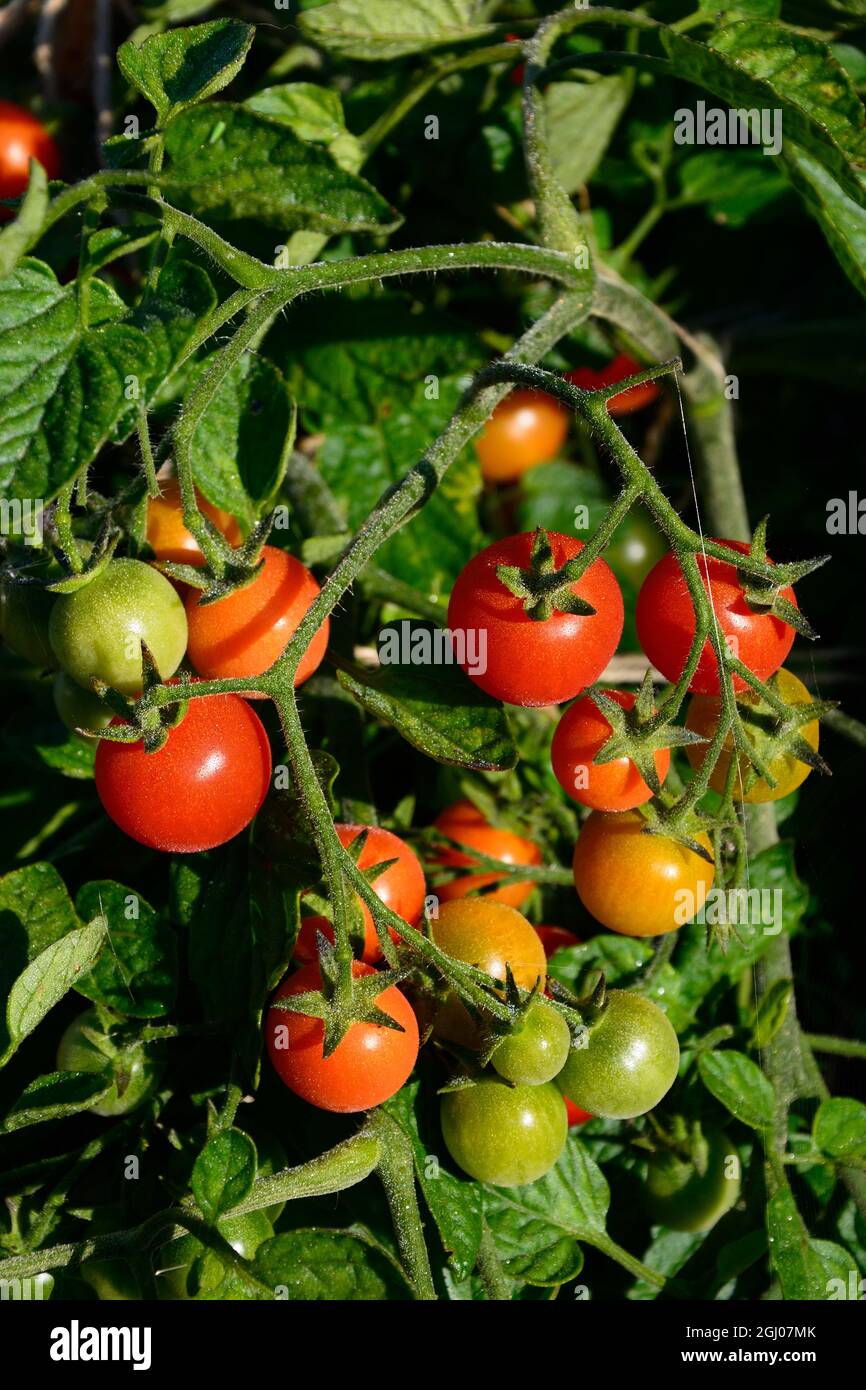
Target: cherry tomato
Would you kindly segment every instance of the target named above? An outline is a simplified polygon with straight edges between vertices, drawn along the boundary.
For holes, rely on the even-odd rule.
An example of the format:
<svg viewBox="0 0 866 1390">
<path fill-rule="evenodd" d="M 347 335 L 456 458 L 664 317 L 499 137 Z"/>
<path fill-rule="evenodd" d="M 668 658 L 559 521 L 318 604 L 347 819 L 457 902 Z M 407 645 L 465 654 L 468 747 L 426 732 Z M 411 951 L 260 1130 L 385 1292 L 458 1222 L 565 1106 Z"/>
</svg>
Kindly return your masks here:
<svg viewBox="0 0 866 1390">
<path fill-rule="evenodd" d="M 508 483 L 516 481 L 524 472 L 556 456 L 565 442 L 569 426 L 569 413 L 561 404 L 543 392 L 517 388 L 499 403 L 474 444 L 480 461 L 482 476 L 487 482 Z"/>
<path fill-rule="evenodd" d="M 85 690 L 69 677 L 64 671 L 55 676 L 53 684 L 53 698 L 58 714 L 65 725 L 72 730 L 80 729 L 95 730 L 106 727 L 112 721 L 112 713 L 109 707 L 94 694 Z"/>
<path fill-rule="evenodd" d="M 328 1111 L 355 1112 L 379 1105 L 400 1089 L 412 1071 L 418 1054 L 419 1038 L 416 1016 L 404 995 L 392 985 L 377 998 L 377 1007 L 396 1021 L 403 1031 L 368 1023 L 354 1023 L 328 1058 L 323 1057 L 324 1026 L 320 1019 L 271 1007 L 266 1017 L 265 1032 L 269 1056 L 279 1076 L 290 1089 L 310 1103 Z M 321 988 L 321 977 L 318 965 L 308 965 L 283 981 L 273 998 L 277 999 Z M 352 971 L 357 977 L 374 973 L 369 965 L 355 961 Z"/>
<path fill-rule="evenodd" d="M 105 1073 L 111 1084 L 105 1095 L 95 1104 L 87 1108 L 101 1117 L 116 1117 L 133 1111 L 150 1095 L 158 1082 L 162 1069 L 152 1049 L 137 1041 L 127 1043 L 117 1042 L 103 1032 L 96 1009 L 88 1009 L 73 1020 L 62 1034 L 57 1050 L 57 1066 L 60 1071 Z M 99 1035 L 101 1047 L 87 1036 L 85 1029 Z"/>
<path fill-rule="evenodd" d="M 556 951 L 582 945 L 582 940 L 568 930 L 558 926 L 546 925 L 539 925 L 535 929 L 541 941 L 547 959 L 550 960 Z"/>
<path fill-rule="evenodd" d="M 794 629 L 773 615 L 754 612 L 746 602 L 735 564 L 697 555 L 697 565 L 714 610 L 719 630 L 735 656 L 762 680 L 767 680 L 784 662 L 794 641 Z M 696 624 L 691 598 L 677 556 L 671 551 L 650 571 L 639 593 L 636 610 L 636 624 L 640 643 L 649 660 L 671 681 L 676 681 L 685 667 Z M 717 696 L 720 692 L 717 665 L 709 639 L 703 647 L 689 690 L 700 694 Z M 737 552 L 748 555 L 748 544 L 724 539 L 720 543 Z M 732 675 L 735 692 L 748 688 L 743 677 Z M 782 595 L 796 606 L 793 588 L 783 588 Z"/>
<path fill-rule="evenodd" d="M 155 1261 L 156 1286 L 160 1299 L 175 1300 L 198 1299 L 225 1299 L 233 1279 L 217 1254 L 209 1250 L 194 1235 L 188 1234 L 177 1238 L 158 1249 Z M 256 1210 L 237 1217 L 219 1219 L 217 1223 L 218 1232 L 242 1259 L 250 1261 L 260 1246 L 273 1235 L 273 1226 L 264 1211 Z"/>
<path fill-rule="evenodd" d="M 616 649 L 623 627 L 624 613 L 622 595 L 613 573 L 601 558 L 596 560 L 571 590 L 594 608 L 592 616 L 555 611 L 547 621 L 533 619 L 526 611 L 523 600 L 513 595 L 497 576 L 497 566 L 530 567 L 534 533 L 526 532 L 495 542 L 480 552 L 462 570 L 455 583 L 448 608 L 448 625 L 451 632 L 477 634 L 479 661 L 462 663 L 470 678 L 492 697 L 515 705 L 536 706 L 561 703 L 572 698 L 598 678 Z M 554 532 L 547 532 L 556 570 L 583 550 L 583 541 Z"/>
<path fill-rule="evenodd" d="M 714 878 L 714 866 L 686 847 L 664 836 L 642 833 L 645 822 L 639 811 L 628 811 L 616 814 L 593 812 L 580 830 L 573 858 L 574 883 L 583 905 L 605 927 L 620 934 L 637 937 L 662 935 L 690 921 L 703 905 Z M 710 852 L 712 843 L 703 831 L 693 838 Z"/>
<path fill-rule="evenodd" d="M 602 389 L 639 372 L 642 366 L 628 354 L 619 354 L 606 366 L 598 370 L 586 367 L 575 369 L 565 374 L 566 379 L 576 386 L 586 390 Z M 608 410 L 612 416 L 622 416 L 634 413 L 655 401 L 661 395 L 658 382 L 650 381 L 632 387 L 609 399 Z"/>
<path fill-rule="evenodd" d="M 606 763 L 596 764 L 592 761 L 612 732 L 610 723 L 597 706 L 592 696 L 588 695 L 579 699 L 565 711 L 555 730 L 551 750 L 553 770 L 561 786 L 576 802 L 600 811 L 619 811 L 631 809 L 651 799 L 653 793 L 629 757 L 622 757 Z M 654 753 L 656 772 L 662 783 L 670 766 L 670 753 L 666 747 Z M 604 692 L 625 709 L 631 709 L 636 701 L 634 694 L 616 690 Z"/>
<path fill-rule="evenodd" d="M 653 1220 L 673 1230 L 690 1232 L 707 1231 L 737 1202 L 740 1190 L 740 1161 L 735 1148 L 725 1134 L 717 1131 L 705 1134 L 709 1149 L 705 1173 L 699 1173 L 692 1163 L 669 1150 L 662 1150 L 650 1155 L 647 1174 L 648 1206 Z"/>
<path fill-rule="evenodd" d="M 463 1170 L 476 1180 L 497 1186 L 514 1187 L 535 1182 L 552 1168 L 564 1149 L 568 1128 L 565 1108 L 561 1096 L 553 1084 L 510 1086 L 497 1077 L 482 1076 L 474 1084 L 442 1095 L 440 1114 L 443 1136 L 450 1155 Z"/>
<path fill-rule="evenodd" d="M 576 1127 L 585 1123 L 593 1118 L 591 1113 L 574 1104 L 567 1096 L 563 1096 L 565 1103 L 567 1116 L 569 1127 Z"/>
<path fill-rule="evenodd" d="M 537 1086 L 552 1080 L 563 1067 L 571 1045 L 571 1034 L 565 1019 L 543 1000 L 537 998 L 528 1009 L 520 1029 L 507 1035 L 497 1047 L 491 1058 L 492 1067 L 506 1081 L 521 1085 Z"/>
<path fill-rule="evenodd" d="M 511 832 L 491 825 L 471 801 L 461 800 L 444 809 L 435 820 L 434 825 L 442 834 L 466 847 L 508 864 L 527 866 L 541 863 L 541 855 L 537 845 Z M 463 898 L 497 881 L 497 874 L 492 871 L 456 877 L 436 886 L 435 892 L 441 903 Z M 521 907 L 536 886 L 532 881 L 505 882 L 483 895 L 486 901 L 502 902 L 514 907 Z M 472 856 L 453 849 L 436 850 L 432 858 L 438 865 L 457 868 L 468 867 L 477 862 Z"/>
<path fill-rule="evenodd" d="M 677 1075 L 680 1053 L 677 1035 L 665 1014 L 651 1001 L 642 996 L 623 990 L 609 990 L 600 1015 L 591 1023 L 583 1046 L 573 1047 L 563 1068 L 556 1079 L 557 1086 L 576 1105 L 597 1116 L 615 1119 L 633 1118 L 653 1108 L 669 1090 Z"/>
<path fill-rule="evenodd" d="M 546 958 L 537 934 L 525 917 L 510 906 L 481 897 L 459 899 L 444 904 L 431 924 L 432 937 L 435 943 L 451 956 L 475 966 L 497 980 L 505 981 L 507 962 L 518 986 L 530 991 L 539 979 L 542 990 L 546 981 Z M 470 1048 L 478 1048 L 480 1039 L 479 1027 L 457 995 L 450 995 L 437 1011 L 434 1028 L 438 1036 Z"/>
<path fill-rule="evenodd" d="M 11 651 L 39 670 L 57 669 L 58 661 L 49 639 L 49 622 L 56 596 L 43 588 L 4 581 L 0 587 L 0 633 Z"/>
<path fill-rule="evenodd" d="M 509 78 L 512 84 L 517 86 L 521 86 L 523 82 L 525 69 L 523 63 L 519 63 L 510 71 Z M 506 35 L 506 41 L 511 42 L 520 42 L 520 36 L 510 33 Z"/>
<path fill-rule="evenodd" d="M 158 560 L 187 565 L 199 568 L 206 563 L 197 541 L 183 523 L 180 483 L 175 477 L 160 483 L 161 496 L 147 500 L 147 540 Z M 239 524 L 233 516 L 204 499 L 196 489 L 196 498 L 199 509 L 225 537 L 233 547 L 240 545 L 243 538 Z"/>
<path fill-rule="evenodd" d="M 141 642 L 146 643 L 164 680 L 174 675 L 185 653 L 187 641 L 187 624 L 182 602 L 169 581 L 152 566 L 133 559 L 110 560 L 103 572 L 75 592 L 56 597 L 49 623 L 50 640 L 61 667 L 86 690 L 95 677 L 129 696 L 140 693 L 142 686 Z"/>
<path fill-rule="evenodd" d="M 182 722 L 169 732 L 166 744 L 156 752 L 146 753 L 142 742 L 127 744 L 100 740 L 95 765 L 96 790 L 108 815 L 128 836 L 151 848 L 178 853 L 195 852 L 221 845 L 242 831 L 253 819 L 268 792 L 271 769 L 271 755 L 267 735 L 257 715 L 246 701 L 232 693 L 191 699 Z"/>
<path fill-rule="evenodd" d="M 296 558 L 275 547 L 265 546 L 263 552 L 264 567 L 249 585 L 214 603 L 202 606 L 199 591 L 191 590 L 185 598 L 189 628 L 189 657 L 198 674 L 208 678 L 248 677 L 262 674 L 276 662 L 321 590 L 310 571 Z M 329 621 L 326 617 L 304 654 L 295 677 L 296 687 L 308 679 L 321 663 L 328 643 Z"/>
<path fill-rule="evenodd" d="M 21 196 L 27 187 L 29 178 L 29 162 L 32 156 L 43 165 L 49 180 L 59 178 L 60 158 L 56 144 L 43 125 L 26 109 L 8 101 L 0 101 L 0 198 L 6 199 Z M 9 209 L 1 209 L 0 218 L 8 219 Z"/>
<path fill-rule="evenodd" d="M 747 733 L 766 760 L 776 785 L 771 787 L 765 778 L 757 776 L 744 792 L 752 769 L 745 755 L 740 755 L 738 773 L 733 789 L 733 799 L 751 804 L 776 801 L 788 795 L 805 781 L 812 769 L 784 747 L 779 752 L 775 728 L 778 718 L 771 706 L 751 689 L 737 696 Z M 720 697 L 694 695 L 689 703 L 685 727 L 711 740 L 718 723 L 721 706 Z M 812 698 L 806 686 L 790 671 L 782 667 L 770 680 L 780 698 L 790 705 L 809 704 Z M 733 749 L 733 741 L 729 733 L 709 780 L 710 787 L 720 793 L 724 792 Z M 794 731 L 816 752 L 819 745 L 819 721 L 814 719 Z M 687 757 L 695 769 L 701 768 L 707 752 L 707 744 L 686 746 Z"/>
</svg>

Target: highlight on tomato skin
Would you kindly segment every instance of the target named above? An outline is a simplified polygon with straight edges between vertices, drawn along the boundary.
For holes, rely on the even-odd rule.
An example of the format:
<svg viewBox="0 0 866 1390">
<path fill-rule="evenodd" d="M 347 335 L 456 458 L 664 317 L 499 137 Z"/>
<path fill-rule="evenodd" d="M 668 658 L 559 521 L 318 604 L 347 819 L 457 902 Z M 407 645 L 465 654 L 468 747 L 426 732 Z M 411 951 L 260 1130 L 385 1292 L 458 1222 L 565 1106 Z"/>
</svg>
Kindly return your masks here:
<svg viewBox="0 0 866 1390">
<path fill-rule="evenodd" d="M 57 145 L 42 123 L 25 108 L 4 99 L 0 104 L 0 200 L 20 197 L 28 187 L 30 159 L 35 158 L 43 167 L 49 180 L 58 179 L 61 167 L 60 155 Z M 0 207 L 0 222 L 7 221 L 16 215 L 10 208 Z"/>
<path fill-rule="evenodd" d="M 475 440 L 475 447 L 484 480 L 493 483 L 513 483 L 528 470 L 555 457 L 561 449 L 567 437 L 570 421 L 569 411 L 554 398 L 540 391 L 516 388 L 499 403 Z"/>
</svg>

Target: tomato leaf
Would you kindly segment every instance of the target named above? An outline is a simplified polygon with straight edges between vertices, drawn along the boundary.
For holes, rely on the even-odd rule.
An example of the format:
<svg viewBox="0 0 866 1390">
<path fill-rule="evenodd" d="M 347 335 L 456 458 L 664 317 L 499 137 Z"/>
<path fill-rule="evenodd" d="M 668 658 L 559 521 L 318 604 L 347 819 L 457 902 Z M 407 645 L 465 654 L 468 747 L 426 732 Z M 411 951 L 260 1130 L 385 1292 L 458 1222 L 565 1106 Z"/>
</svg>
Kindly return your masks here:
<svg viewBox="0 0 866 1390">
<path fill-rule="evenodd" d="M 257 1163 L 255 1145 L 248 1135 L 237 1129 L 232 1128 L 218 1133 L 210 1140 L 196 1159 L 191 1176 L 192 1192 L 206 1220 L 213 1224 L 218 1217 L 243 1201 L 251 1190 L 255 1178 Z"/>
<path fill-rule="evenodd" d="M 790 141 L 785 146 L 783 157 L 785 168 L 792 182 L 821 228 L 830 248 L 855 288 L 866 298 L 866 210 L 859 199 L 854 199 L 830 170 L 803 148 Z M 859 179 L 866 189 L 862 174 Z"/>
<path fill-rule="evenodd" d="M 117 61 L 123 75 L 155 108 L 158 124 L 163 124 L 172 116 L 196 102 L 203 101 L 230 83 L 243 65 L 255 33 L 252 26 L 233 19 L 220 19 L 194 26 L 151 35 L 138 45 L 132 38 L 118 48 Z"/>
<path fill-rule="evenodd" d="M 866 1105 L 856 1100 L 842 1097 L 832 1097 L 822 1101 L 815 1116 L 813 1124 L 813 1135 L 815 1143 L 822 1152 L 833 1158 L 842 1160 L 866 1156 Z"/>
<path fill-rule="evenodd" d="M 101 914 L 106 921 L 110 949 L 104 952 L 91 972 L 75 984 L 77 992 L 96 1003 L 101 1003 L 130 1018 L 154 1018 L 164 1016 L 173 1006 L 177 990 L 178 951 L 176 937 L 171 929 L 138 893 L 110 879 L 86 883 L 76 895 L 76 910 L 84 921 Z"/>
<path fill-rule="evenodd" d="M 47 768 L 64 776 L 79 780 L 93 779 L 97 740 L 84 738 L 62 725 L 59 720 L 49 720 L 41 717 L 39 710 L 30 707 L 17 710 L 2 728 L 2 742 L 15 758 L 27 764 Z"/>
<path fill-rule="evenodd" d="M 698 1059 L 698 1067 L 702 1080 L 711 1094 L 734 1115 L 744 1123 L 755 1129 L 764 1130 L 772 1126 L 775 1108 L 775 1097 L 773 1085 L 756 1064 L 744 1054 L 728 1049 L 720 1051 L 700 1052 Z"/>
<path fill-rule="evenodd" d="M 632 83 L 628 75 L 624 74 L 585 81 L 552 82 L 548 85 L 544 95 L 551 158 L 556 176 L 567 193 L 572 194 L 588 181 L 594 173 L 610 142 L 630 95 Z"/>
<path fill-rule="evenodd" d="M 37 1077 L 11 1105 L 0 1123 L 0 1132 L 7 1133 L 35 1124 L 63 1118 L 86 1110 L 110 1088 L 111 1082 L 107 1075 L 91 1072 L 55 1072 Z"/>
<path fill-rule="evenodd" d="M 38 1025 L 44 1017 L 75 984 L 78 978 L 93 965 L 104 943 L 106 932 L 105 921 L 100 920 L 70 932 L 40 953 L 27 967 L 13 984 L 5 1004 L 5 1019 L 8 1042 L 0 1060 L 0 1065 L 4 1065 L 20 1044 Z"/>
<path fill-rule="evenodd" d="M 495 31 L 491 25 L 472 23 L 476 7 L 471 0 L 333 0 L 329 3 L 300 15 L 300 25 L 306 36 L 336 55 L 364 61 L 388 61 L 446 45 L 470 41 Z"/>
<path fill-rule="evenodd" d="M 256 1277 L 264 1284 L 274 1289 L 274 1297 L 290 1301 L 332 1301 L 407 1300 L 412 1296 L 397 1263 L 361 1227 L 349 1232 L 318 1230 L 296 1230 L 279 1235 L 265 1242 L 257 1251 L 253 1266 Z"/>
<path fill-rule="evenodd" d="M 814 1299 L 824 1301 L 833 1296 L 832 1280 L 841 1280 L 843 1286 L 847 1287 L 849 1276 L 855 1265 L 853 1257 L 833 1242 L 812 1239 L 803 1222 L 790 1188 L 786 1184 L 770 1198 L 767 1209 L 767 1225 L 771 1262 L 778 1276 L 784 1298 L 802 1300 Z"/>
</svg>

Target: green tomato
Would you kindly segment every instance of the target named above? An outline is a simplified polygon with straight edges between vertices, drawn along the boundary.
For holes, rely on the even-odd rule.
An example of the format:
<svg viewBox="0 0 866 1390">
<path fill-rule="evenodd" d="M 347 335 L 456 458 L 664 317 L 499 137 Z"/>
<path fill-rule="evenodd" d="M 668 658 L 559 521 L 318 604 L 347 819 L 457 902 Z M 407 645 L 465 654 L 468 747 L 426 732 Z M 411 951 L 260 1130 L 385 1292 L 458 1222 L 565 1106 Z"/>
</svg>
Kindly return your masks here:
<svg viewBox="0 0 866 1390">
<path fill-rule="evenodd" d="M 147 643 L 163 680 L 173 675 L 186 652 L 187 622 L 183 603 L 169 581 L 153 567 L 135 559 L 111 560 L 102 573 L 76 592 L 59 596 L 52 610 L 49 627 L 50 641 L 61 667 L 80 685 L 89 691 L 91 678 L 99 678 L 126 695 L 138 694 L 142 687 L 141 642 Z"/>
<path fill-rule="evenodd" d="M 49 639 L 49 621 L 57 596 L 37 586 L 28 586 L 5 581 L 0 589 L 0 633 L 11 650 L 31 665 L 42 670 L 57 669 L 58 661 Z"/>
<path fill-rule="evenodd" d="M 94 1113 L 103 1117 L 115 1117 L 129 1113 L 144 1101 L 156 1086 L 162 1069 L 152 1054 L 139 1042 L 117 1046 L 102 1031 L 96 1009 L 89 1009 L 72 1021 L 61 1037 L 57 1054 L 57 1067 L 61 1071 L 106 1072 L 113 1082 L 104 1097 L 88 1108 Z M 105 1053 L 84 1033 L 85 1028 L 99 1034 L 108 1049 Z"/>
<path fill-rule="evenodd" d="M 118 1258 L 109 1258 L 98 1260 L 88 1260 L 81 1265 L 79 1273 L 81 1277 L 96 1293 L 100 1301 L 140 1300 L 142 1296 L 140 1287 L 130 1266 L 125 1260 Z"/>
<path fill-rule="evenodd" d="M 665 1014 L 651 1001 L 637 994 L 620 990 L 608 990 L 602 1011 L 590 1024 L 583 1046 L 573 1047 L 563 1068 L 556 1079 L 557 1086 L 574 1104 L 597 1116 L 616 1119 L 632 1118 L 651 1110 L 668 1091 L 677 1075 L 680 1054 L 677 1035 Z"/>
<path fill-rule="evenodd" d="M 614 532 L 610 542 L 604 553 L 605 559 L 621 581 L 627 581 L 637 590 L 649 572 L 665 552 L 667 548 L 648 515 L 642 510 L 632 509 Z"/>
<path fill-rule="evenodd" d="M 168 1243 L 157 1251 L 156 1282 L 160 1299 L 176 1300 L 244 1297 L 240 1282 L 227 1271 L 218 1256 L 206 1247 L 193 1235 L 187 1234 Z M 244 1260 L 251 1260 L 262 1243 L 273 1235 L 273 1228 L 264 1211 L 258 1210 L 237 1217 L 222 1219 L 217 1224 L 218 1231 Z"/>
<path fill-rule="evenodd" d="M 692 1163 L 667 1150 L 656 1152 L 649 1159 L 647 1182 L 649 1211 L 654 1221 L 676 1231 L 696 1232 L 709 1230 L 737 1201 L 740 1191 L 740 1161 L 734 1146 L 724 1133 L 716 1131 L 706 1134 L 708 1149 L 707 1169 L 702 1175 Z"/>
<path fill-rule="evenodd" d="M 55 706 L 62 721 L 70 730 L 82 729 L 97 730 L 105 727 L 111 722 L 112 710 L 94 694 L 83 689 L 64 672 L 60 672 L 53 680 L 53 694 Z"/>
<path fill-rule="evenodd" d="M 442 1098 L 440 1117 L 445 1143 L 453 1159 L 470 1176 L 480 1181 L 503 1187 L 521 1186 L 533 1182 L 544 1175 L 557 1161 L 565 1145 L 568 1131 L 567 1114 L 561 1095 L 553 1084 L 510 1086 L 498 1077 L 483 1076 L 472 1085 L 445 1094 Z"/>
<path fill-rule="evenodd" d="M 496 1072 L 507 1081 L 524 1085 L 540 1085 L 552 1080 L 562 1068 L 568 1056 L 571 1044 L 571 1035 L 567 1023 L 551 1006 L 542 1000 L 537 999 L 530 1005 L 520 1030 L 507 1035 L 492 1054 L 491 1062 Z"/>
</svg>

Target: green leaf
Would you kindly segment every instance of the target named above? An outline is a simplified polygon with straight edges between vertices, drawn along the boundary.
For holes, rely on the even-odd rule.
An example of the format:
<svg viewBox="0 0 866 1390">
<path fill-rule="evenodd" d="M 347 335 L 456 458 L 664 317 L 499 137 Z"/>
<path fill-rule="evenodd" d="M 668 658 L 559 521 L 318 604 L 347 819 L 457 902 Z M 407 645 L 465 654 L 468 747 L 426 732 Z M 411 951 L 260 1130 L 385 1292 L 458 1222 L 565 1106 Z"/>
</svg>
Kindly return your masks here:
<svg viewBox="0 0 866 1390">
<path fill-rule="evenodd" d="M 433 1109 L 419 1082 L 409 1082 L 385 1106 L 391 1116 L 402 1128 L 412 1143 L 417 1179 L 440 1236 L 443 1246 L 448 1253 L 455 1278 L 459 1280 L 468 1276 L 475 1266 L 482 1236 L 482 1205 L 481 1190 L 477 1184 L 463 1180 L 441 1167 L 422 1136 L 422 1129 L 438 1147 Z"/>
<path fill-rule="evenodd" d="M 62 878 L 50 863 L 37 863 L 0 877 L 0 1000 L 6 1000 L 14 982 L 31 962 L 44 950 L 81 925 Z M 0 1021 L 0 1050 L 7 1041 Z"/>
<path fill-rule="evenodd" d="M 85 273 L 92 274 L 124 256 L 129 255 L 149 245 L 159 234 L 160 228 L 159 223 L 141 220 L 129 225 L 120 226 L 114 225 L 99 228 L 87 238 L 82 267 Z"/>
<path fill-rule="evenodd" d="M 214 292 L 204 270 L 175 258 L 164 267 L 158 296 L 130 315 L 123 301 L 99 279 L 90 281 L 90 326 L 83 323 L 75 284 L 60 285 L 50 267 L 28 258 L 0 287 L 0 488 L 13 497 L 51 500 L 62 486 L 91 462 L 107 439 L 122 440 L 133 430 L 141 402 L 147 403 L 182 350 L 199 319 L 214 303 Z"/>
<path fill-rule="evenodd" d="M 298 227 L 326 233 L 394 230 L 402 219 L 366 180 L 339 167 L 328 151 L 299 139 L 287 125 L 237 105 L 223 102 L 196 107 L 173 119 L 166 131 L 166 149 L 170 159 L 163 181 L 193 213 L 226 220 L 241 218 L 256 219 L 284 232 Z"/>
<path fill-rule="evenodd" d="M 75 984 L 77 992 L 96 1003 L 101 1003 L 125 1016 L 135 1018 L 156 1018 L 167 1014 L 173 1006 L 177 990 L 177 942 L 173 931 L 138 893 L 111 880 L 88 882 L 78 892 L 75 905 L 79 915 L 85 922 L 101 914 L 106 919 L 109 946 L 91 972 Z"/>
<path fill-rule="evenodd" d="M 5 1063 L 25 1038 L 34 1030 L 49 1011 L 76 983 L 78 978 L 93 965 L 103 945 L 106 933 L 105 922 L 99 921 L 70 932 L 40 953 L 15 981 L 6 1000 L 5 1013 L 6 1029 L 9 1041 L 0 1060 L 0 1066 Z"/>
<path fill-rule="evenodd" d="M 43 225 L 48 204 L 48 184 L 46 172 L 41 164 L 34 159 L 31 164 L 28 185 L 15 220 L 0 231 L 0 281 L 10 275 L 29 246 L 33 245 Z"/>
<path fill-rule="evenodd" d="M 340 95 L 336 90 L 304 82 L 295 82 L 265 88 L 255 93 L 243 102 L 245 108 L 287 125 L 303 140 L 328 144 L 347 132 Z"/>
<path fill-rule="evenodd" d="M 805 147 L 830 170 L 852 198 L 864 200 L 851 163 L 866 160 L 866 136 L 863 129 L 863 107 L 849 78 L 822 43 L 771 21 L 751 20 L 725 25 L 712 34 L 711 47 L 665 28 L 659 34 L 678 75 L 700 84 L 735 108 L 781 110 L 786 146 L 790 139 Z"/>
<path fill-rule="evenodd" d="M 822 1101 L 815 1116 L 813 1127 L 813 1137 L 818 1148 L 824 1153 L 836 1159 L 843 1159 L 866 1156 L 866 1105 L 854 1099 L 833 1097 Z"/>
<path fill-rule="evenodd" d="M 83 738 L 56 721 L 44 718 L 37 709 L 23 708 L 16 711 L 2 728 L 2 740 L 4 745 L 15 758 L 31 765 L 47 768 L 64 776 L 80 780 L 93 779 L 97 741 Z"/>
<path fill-rule="evenodd" d="M 132 39 L 121 45 L 117 53 L 117 61 L 123 75 L 154 107 L 160 125 L 182 110 L 213 95 L 231 82 L 242 66 L 254 36 L 254 27 L 236 20 L 220 19 L 199 25 L 178 29 L 146 38 L 139 47 Z"/>
<path fill-rule="evenodd" d="M 767 1205 L 767 1226 L 771 1262 L 779 1278 L 783 1297 L 790 1300 L 826 1300 L 839 1296 L 832 1281 L 839 1280 L 846 1285 L 848 1272 L 854 1268 L 854 1258 L 831 1242 L 812 1239 L 802 1220 L 790 1188 L 786 1185 L 774 1194 Z"/>
<path fill-rule="evenodd" d="M 793 990 L 793 985 L 790 980 L 781 979 L 774 981 L 761 999 L 758 1009 L 752 1033 L 752 1046 L 758 1050 L 766 1047 L 779 1030 L 784 1022 Z"/>
<path fill-rule="evenodd" d="M 679 200 L 692 205 L 706 204 L 707 215 L 717 222 L 732 227 L 740 227 L 788 190 L 788 181 L 761 152 L 742 147 L 733 150 L 707 149 L 686 158 L 676 167 L 680 185 Z"/>
<path fill-rule="evenodd" d="M 632 83 L 628 76 L 618 75 L 584 82 L 554 82 L 548 86 L 544 97 L 550 152 L 555 174 L 567 193 L 574 193 L 593 176 L 609 144 L 629 98 Z"/>
<path fill-rule="evenodd" d="M 727 1049 L 722 1051 L 700 1052 L 698 1060 L 698 1068 L 702 1079 L 707 1088 L 723 1106 L 744 1123 L 757 1130 L 767 1129 L 774 1123 L 775 1097 L 773 1085 L 757 1065 L 743 1053 Z"/>
<path fill-rule="evenodd" d="M 791 142 L 786 142 L 783 157 L 784 166 L 791 181 L 820 227 L 834 255 L 850 280 L 860 294 L 866 297 L 866 212 L 861 201 L 852 198 L 830 171 L 804 149 Z"/>
<path fill-rule="evenodd" d="M 446 45 L 470 41 L 492 32 L 492 25 L 472 23 L 476 7 L 472 0 L 333 0 L 333 2 L 300 15 L 300 26 L 305 35 L 338 56 L 367 61 L 387 61 Z"/>
<path fill-rule="evenodd" d="M 341 1302 L 358 1301 L 407 1300 L 411 1295 L 398 1269 L 373 1242 L 355 1234 L 313 1229 L 291 1231 L 268 1240 L 258 1249 L 254 1262 L 254 1273 L 262 1283 L 274 1289 L 276 1300 Z"/>
<path fill-rule="evenodd" d="M 249 1193 L 255 1179 L 257 1162 L 255 1145 L 249 1136 L 237 1129 L 232 1128 L 218 1133 L 210 1140 L 196 1159 L 190 1180 L 193 1194 L 206 1220 L 213 1225 L 218 1217 L 243 1201 Z"/>
<path fill-rule="evenodd" d="M 339 682 L 374 716 L 396 728 L 407 741 L 437 762 L 484 771 L 507 771 L 516 765 L 517 753 L 503 706 L 480 690 L 456 664 L 401 665 L 387 664 L 363 674 L 338 672 Z M 435 651 L 433 624 L 406 620 L 390 630 L 412 635 L 407 639 L 416 643 L 429 633 L 431 652 Z"/>
<path fill-rule="evenodd" d="M 203 495 L 211 502 L 241 519 L 248 527 L 272 505 L 280 489 L 294 441 L 296 422 L 296 407 L 283 375 L 269 360 L 249 352 L 236 363 L 220 385 L 195 432 L 193 444 L 194 475 Z M 212 363 L 209 356 L 190 375 L 186 396 Z"/>
<path fill-rule="evenodd" d="M 0 1125 L 0 1132 L 7 1133 L 36 1124 L 63 1118 L 86 1110 L 108 1090 L 111 1084 L 110 1076 L 92 1072 L 56 1072 L 40 1076 L 30 1083 L 6 1113 Z"/>
<path fill-rule="evenodd" d="M 554 1167 L 542 1178 L 524 1187 L 506 1189 L 484 1186 L 484 1213 L 499 1256 L 509 1277 L 537 1286 L 552 1287 L 577 1277 L 583 1265 L 583 1255 L 578 1242 L 583 1241 L 604 1248 L 607 1242 L 605 1228 L 610 1196 L 607 1180 L 580 1140 L 570 1135 L 565 1151 Z"/>
</svg>

